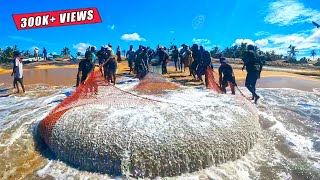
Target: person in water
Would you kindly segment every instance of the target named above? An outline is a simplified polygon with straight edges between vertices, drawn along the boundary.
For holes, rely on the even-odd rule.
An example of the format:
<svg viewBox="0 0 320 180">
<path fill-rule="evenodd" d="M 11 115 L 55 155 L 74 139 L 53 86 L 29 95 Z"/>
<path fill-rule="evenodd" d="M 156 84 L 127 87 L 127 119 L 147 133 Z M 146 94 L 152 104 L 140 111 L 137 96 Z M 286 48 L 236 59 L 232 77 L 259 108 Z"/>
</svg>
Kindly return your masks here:
<svg viewBox="0 0 320 180">
<path fill-rule="evenodd" d="M 255 101 L 256 104 L 257 102 L 260 98 L 261 97 L 256 94 L 256 83 L 260 76 L 262 69 L 263 64 L 262 63 L 260 59 L 259 59 L 254 51 L 254 46 L 252 45 L 248 45 L 247 50 L 244 55 L 243 59 L 244 65 L 242 69 L 242 71 L 246 68 L 247 73 L 245 85 L 247 88 L 252 94 L 252 100 L 256 100 Z"/>
<path fill-rule="evenodd" d="M 86 79 L 87 79 L 88 75 L 93 71 L 94 66 L 92 62 L 92 53 L 89 51 L 88 50 L 85 54 L 85 60 L 82 60 L 79 64 L 77 79 L 77 85 L 76 83 L 77 88 L 80 84 L 84 84 Z"/>
<path fill-rule="evenodd" d="M 233 96 L 234 94 L 235 96 L 235 86 L 237 86 L 235 79 L 234 72 L 233 73 L 233 68 L 229 65 L 224 57 L 221 57 L 220 59 L 221 67 L 220 65 L 218 72 L 219 70 L 219 82 L 220 88 L 222 92 L 226 93 L 226 86 L 227 88 L 229 83 Z"/>
<path fill-rule="evenodd" d="M 14 64 L 13 71 L 12 75 L 14 75 L 14 80 L 13 82 L 15 89 L 16 87 L 17 93 L 21 93 L 20 92 L 18 84 L 18 82 L 21 86 L 24 94 L 25 90 L 25 88 L 23 82 L 23 64 L 22 60 L 19 56 L 19 51 L 15 51 L 14 54 Z"/>
<path fill-rule="evenodd" d="M 109 56 L 109 57 L 102 65 L 102 66 L 104 70 L 104 76 L 107 82 L 107 85 L 110 85 L 112 82 L 115 86 L 116 82 L 116 79 L 117 63 L 116 57 L 114 55 L 111 48 L 107 47 L 107 53 Z"/>
<path fill-rule="evenodd" d="M 129 73 L 130 75 L 132 71 L 133 73 L 133 62 L 135 61 L 136 55 L 135 51 L 133 49 L 133 45 L 130 45 L 129 51 L 127 51 L 126 56 L 128 60 L 128 65 L 130 69 Z"/>
</svg>

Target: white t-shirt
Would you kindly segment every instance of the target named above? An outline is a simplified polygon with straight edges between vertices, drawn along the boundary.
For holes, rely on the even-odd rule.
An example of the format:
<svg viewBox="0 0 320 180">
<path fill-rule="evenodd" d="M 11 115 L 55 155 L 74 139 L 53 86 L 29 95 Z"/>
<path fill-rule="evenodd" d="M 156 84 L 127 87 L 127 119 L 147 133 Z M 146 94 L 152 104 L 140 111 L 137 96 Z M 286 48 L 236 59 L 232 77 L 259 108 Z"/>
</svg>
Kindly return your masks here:
<svg viewBox="0 0 320 180">
<path fill-rule="evenodd" d="M 14 77 L 17 78 L 22 78 L 23 76 L 23 66 L 22 59 L 21 59 L 18 57 L 16 57 L 15 62 L 15 70 Z"/>
</svg>

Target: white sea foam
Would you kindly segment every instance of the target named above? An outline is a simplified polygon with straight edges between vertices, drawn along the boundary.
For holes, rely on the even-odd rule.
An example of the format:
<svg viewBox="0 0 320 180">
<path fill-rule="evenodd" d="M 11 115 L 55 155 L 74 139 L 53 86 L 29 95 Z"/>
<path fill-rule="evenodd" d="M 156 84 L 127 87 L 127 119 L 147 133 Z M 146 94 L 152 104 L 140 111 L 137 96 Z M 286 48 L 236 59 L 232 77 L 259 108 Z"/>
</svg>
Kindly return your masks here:
<svg viewBox="0 0 320 180">
<path fill-rule="evenodd" d="M 302 127 L 319 127 L 319 121 L 315 121 L 320 119 L 319 106 L 320 98 L 319 93 L 320 89 L 315 89 L 314 92 L 307 92 L 290 89 L 258 89 L 258 93 L 263 97 L 257 107 L 260 116 L 270 121 L 275 122 L 275 125 L 264 131 L 260 138 L 258 143 L 254 147 L 247 155 L 236 161 L 223 164 L 216 167 L 211 167 L 199 172 L 181 175 L 178 179 L 186 179 L 187 177 L 191 179 L 209 178 L 216 179 L 260 179 L 262 175 L 260 168 L 262 164 L 270 168 L 280 166 L 286 167 L 285 158 L 274 146 L 274 136 L 282 134 L 289 143 L 290 149 L 304 157 L 308 156 L 320 159 L 320 154 L 313 147 L 314 139 L 320 139 L 320 132 L 312 131 L 306 131 Z M 5 139 L 0 140 L 1 144 L 7 146 L 4 155 L 9 152 L 14 150 L 15 140 L 25 134 L 30 134 L 31 132 L 27 130 L 46 115 L 66 96 L 62 93 L 73 89 L 56 88 L 51 91 L 49 95 L 40 98 L 34 96 L 40 91 L 47 91 L 45 90 L 36 90 L 24 97 L 11 96 L 0 99 L 0 137 L 9 133 L 9 137 Z M 85 172 L 71 167 L 60 161 L 50 160 L 47 165 L 39 169 L 33 170 L 39 178 L 50 176 L 56 179 L 111 179 L 111 176 Z M 168 93 L 165 97 L 163 101 L 174 102 L 182 105 L 189 104 L 193 102 L 197 104 L 206 104 L 206 96 L 211 96 L 207 90 L 188 88 L 184 92 L 188 95 Z M 284 169 L 275 173 L 275 176 L 281 179 L 292 179 L 290 172 Z M 118 85 L 121 89 L 129 90 L 139 83 L 130 81 L 130 83 Z M 320 169 L 319 162 L 307 160 L 315 169 Z M 239 88 L 249 97 L 250 93 L 244 88 Z M 226 101 L 235 98 L 229 95 L 225 95 Z M 227 103 L 216 102 L 222 106 L 230 107 Z M 241 113 L 241 107 L 232 107 L 239 113 Z M 301 121 L 303 124 L 297 124 L 293 119 Z M 31 144 L 32 138 L 24 143 Z M 149 97 L 155 99 L 159 99 L 159 96 Z M 20 157 L 11 157 L 13 161 Z M 211 112 L 202 112 L 207 115 Z M 50 104 L 48 104 L 53 101 L 57 101 Z M 12 170 L 17 167 L 12 167 Z"/>
</svg>

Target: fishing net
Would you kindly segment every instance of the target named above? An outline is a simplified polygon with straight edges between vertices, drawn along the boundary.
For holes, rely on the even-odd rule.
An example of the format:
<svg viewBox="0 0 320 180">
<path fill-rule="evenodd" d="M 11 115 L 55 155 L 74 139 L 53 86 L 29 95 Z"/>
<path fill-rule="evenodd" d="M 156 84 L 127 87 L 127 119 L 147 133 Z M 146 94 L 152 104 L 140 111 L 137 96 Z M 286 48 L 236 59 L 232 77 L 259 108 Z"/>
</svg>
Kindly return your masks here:
<svg viewBox="0 0 320 180">
<path fill-rule="evenodd" d="M 255 143 L 260 129 L 258 121 L 258 116 L 254 107 L 242 98 L 237 96 L 233 101 L 230 97 L 207 91 L 199 95 L 192 89 L 181 90 L 159 96 L 144 95 L 143 97 L 120 89 L 115 86 L 107 86 L 99 72 L 94 72 L 88 78 L 86 83 L 79 86 L 72 95 L 68 97 L 61 103 L 43 120 L 39 123 L 38 132 L 42 138 L 59 159 L 84 170 L 110 174 L 149 178 L 172 176 L 176 176 L 184 173 L 193 172 L 231 160 L 236 160 L 249 151 Z M 149 74 L 134 89 L 153 89 L 163 82 L 163 87 L 170 88 L 177 88 L 176 85 L 172 85 L 159 75 Z"/>
<path fill-rule="evenodd" d="M 219 93 L 221 92 L 221 90 L 218 84 L 215 79 L 218 78 L 220 77 L 217 77 L 215 78 L 213 71 L 214 70 L 210 67 L 208 67 L 207 66 L 205 79 L 206 85 L 207 88 Z"/>
</svg>

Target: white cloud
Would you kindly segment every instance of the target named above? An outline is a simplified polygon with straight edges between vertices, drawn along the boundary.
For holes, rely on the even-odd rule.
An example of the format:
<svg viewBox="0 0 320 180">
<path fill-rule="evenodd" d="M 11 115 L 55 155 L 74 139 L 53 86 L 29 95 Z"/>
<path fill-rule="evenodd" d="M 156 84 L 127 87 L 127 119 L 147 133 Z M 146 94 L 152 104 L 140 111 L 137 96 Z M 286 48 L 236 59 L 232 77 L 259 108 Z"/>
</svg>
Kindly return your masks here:
<svg viewBox="0 0 320 180">
<path fill-rule="evenodd" d="M 310 8 L 305 7 L 303 3 L 301 3 L 296 0 L 277 0 L 279 1 L 271 2 L 269 5 L 268 14 L 265 18 L 264 21 L 267 23 L 274 24 L 278 24 L 279 26 L 283 26 L 296 24 L 300 23 L 309 22 L 316 20 L 320 17 L 320 11 Z"/>
<path fill-rule="evenodd" d="M 259 39 L 261 40 L 256 40 L 255 43 L 256 46 L 261 47 L 265 46 L 269 43 L 268 39 Z"/>
<path fill-rule="evenodd" d="M 258 36 L 264 36 L 269 35 L 269 32 L 261 31 L 257 32 L 253 35 Z"/>
<path fill-rule="evenodd" d="M 83 55 L 85 53 L 87 48 L 90 46 L 93 46 L 87 43 L 79 43 L 75 45 L 73 45 L 74 50 L 75 48 L 77 52 L 81 52 Z"/>
<path fill-rule="evenodd" d="M 140 36 L 138 33 L 134 33 L 132 34 L 126 34 L 122 35 L 121 39 L 127 41 L 145 41 L 147 40 L 141 37 Z"/>
<path fill-rule="evenodd" d="M 288 48 L 291 44 L 296 47 L 299 51 L 298 59 L 302 57 L 303 56 L 310 57 L 310 51 L 312 50 L 316 50 L 320 49 L 320 29 L 314 29 L 310 31 L 303 31 L 299 33 L 289 34 L 283 35 L 285 34 L 277 34 L 271 35 L 263 39 L 261 39 L 254 41 L 250 39 L 237 39 L 234 45 L 238 45 L 242 42 L 254 45 L 257 45 L 261 50 L 266 51 L 274 51 L 279 54 L 287 55 Z"/>
<path fill-rule="evenodd" d="M 233 45 L 240 45 L 242 43 L 246 43 L 247 45 L 252 44 L 250 45 L 254 45 L 256 44 L 252 41 L 254 40 L 248 39 L 237 39 Z"/>
<path fill-rule="evenodd" d="M 172 34 L 174 34 L 176 32 L 174 31 L 168 31 Z"/>
<path fill-rule="evenodd" d="M 55 52 L 50 53 L 53 55 L 59 55 Z"/>
<path fill-rule="evenodd" d="M 211 44 L 211 41 L 207 39 L 197 39 L 193 38 L 192 42 L 196 44 L 203 45 L 207 45 Z"/>
<path fill-rule="evenodd" d="M 254 41 L 250 39 L 237 39 L 233 45 L 233 46 L 235 45 L 239 45 L 243 43 L 246 43 L 248 45 L 255 45 L 259 47 L 259 48 L 265 46 L 269 43 L 269 40 L 267 39 L 261 39 Z"/>
<path fill-rule="evenodd" d="M 113 30 L 115 29 L 115 25 L 114 24 L 112 25 L 108 25 L 108 29 Z"/>
</svg>

